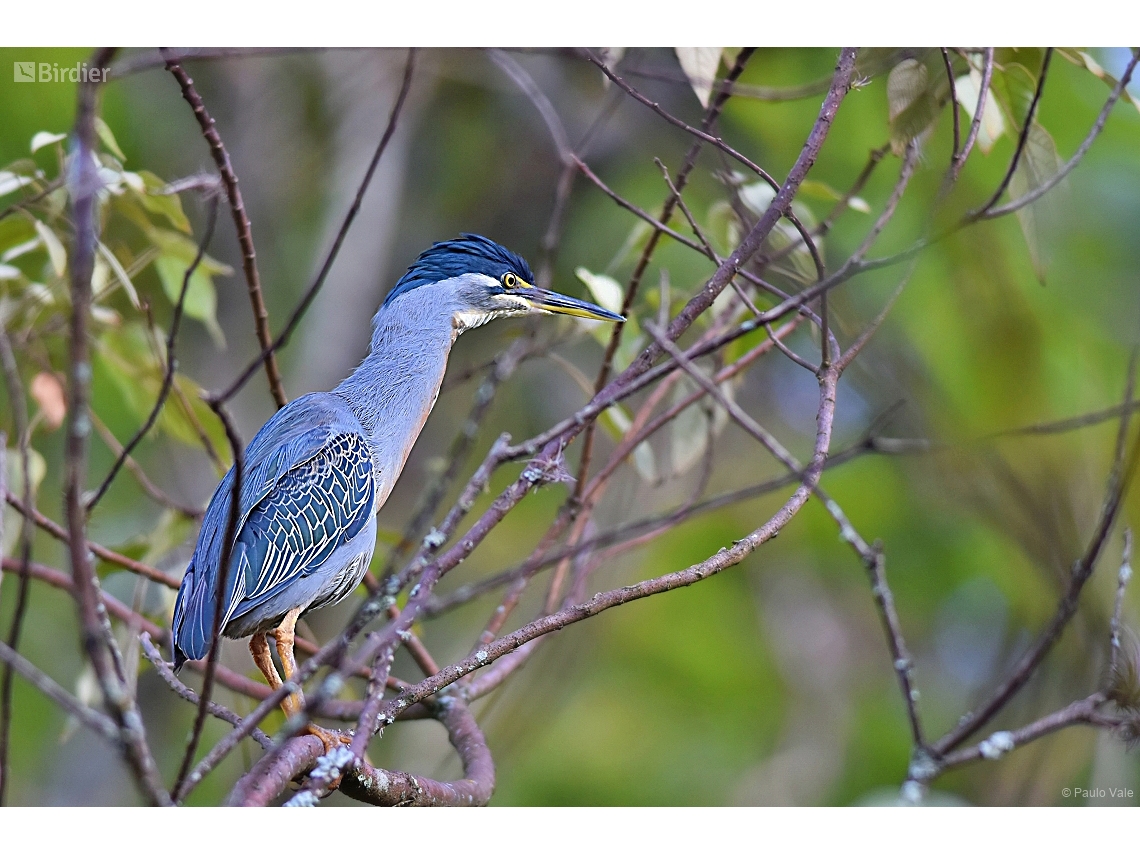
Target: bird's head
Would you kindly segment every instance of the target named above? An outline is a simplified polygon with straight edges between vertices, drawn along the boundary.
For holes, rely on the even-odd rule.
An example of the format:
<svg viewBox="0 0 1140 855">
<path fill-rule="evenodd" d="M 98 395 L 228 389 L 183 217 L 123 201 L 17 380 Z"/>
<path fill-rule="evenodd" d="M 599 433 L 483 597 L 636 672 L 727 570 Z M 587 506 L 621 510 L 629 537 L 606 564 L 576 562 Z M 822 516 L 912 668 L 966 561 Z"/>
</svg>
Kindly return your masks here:
<svg viewBox="0 0 1140 855">
<path fill-rule="evenodd" d="M 442 289 L 453 308 L 453 320 L 458 330 L 469 329 L 497 318 L 537 313 L 564 314 L 596 320 L 624 321 L 622 316 L 594 304 L 535 286 L 533 273 L 523 258 L 491 240 L 475 234 L 463 234 L 460 238 L 435 244 L 420 255 L 384 300 L 386 306 L 414 289 L 424 286 Z"/>
</svg>

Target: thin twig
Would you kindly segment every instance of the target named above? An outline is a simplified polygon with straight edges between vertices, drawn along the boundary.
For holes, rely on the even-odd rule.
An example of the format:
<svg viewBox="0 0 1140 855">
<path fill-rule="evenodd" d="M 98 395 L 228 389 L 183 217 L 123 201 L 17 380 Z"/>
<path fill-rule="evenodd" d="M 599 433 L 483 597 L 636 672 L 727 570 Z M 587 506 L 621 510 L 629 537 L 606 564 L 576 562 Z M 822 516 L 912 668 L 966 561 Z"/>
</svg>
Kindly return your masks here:
<svg viewBox="0 0 1140 855">
<path fill-rule="evenodd" d="M 1103 727 L 1111 725 L 1098 720 L 1096 713 L 1105 700 L 1105 696 L 1099 692 L 1077 701 L 1026 726 L 1015 731 L 1005 731 L 992 734 L 989 738 L 974 746 L 957 750 L 942 757 L 932 769 L 932 778 L 948 769 L 984 759 L 997 759 L 1007 752 L 1061 729 L 1080 724 L 1093 725 Z"/>
<path fill-rule="evenodd" d="M 179 680 L 168 663 L 164 661 L 161 654 L 152 642 L 149 633 L 143 632 L 140 639 L 144 654 L 155 670 L 178 696 L 195 705 L 200 703 L 199 695 Z M 211 701 L 207 705 L 208 712 L 215 717 L 237 727 L 241 725 L 241 717 L 227 708 Z M 255 728 L 250 735 L 264 748 L 269 749 L 273 743 L 272 739 L 261 730 Z"/>
<path fill-rule="evenodd" d="M 713 146 L 739 162 L 751 171 L 761 176 L 766 175 L 764 170 L 747 157 L 726 143 L 723 139 L 708 132 L 712 122 L 702 122 L 702 128 L 693 127 L 666 111 L 657 103 L 648 98 L 615 73 L 599 58 L 586 48 L 582 56 L 599 69 L 616 86 L 669 123 L 702 141 Z M 730 73 L 720 84 L 720 93 L 726 101 L 733 93 L 733 85 L 743 69 L 743 64 L 738 56 L 736 63 L 741 69 L 734 75 Z M 745 63 L 753 50 L 746 48 L 749 54 L 744 57 Z"/>
<path fill-rule="evenodd" d="M 172 589 L 177 590 L 179 586 L 179 580 L 149 565 L 126 556 L 92 541 L 88 540 L 85 548 L 97 557 Z M 70 545 L 71 541 L 68 531 L 33 508 L 29 510 L 26 505 L 9 491 L 5 497 L 6 502 L 20 513 L 34 522 L 37 526 L 61 542 Z"/>
<path fill-rule="evenodd" d="M 76 719 L 117 746 L 121 741 L 120 730 L 109 717 L 85 705 L 60 686 L 28 660 L 0 640 L 0 660 L 30 683 L 35 688 Z"/>
<path fill-rule="evenodd" d="M 208 204 L 206 225 L 193 260 L 186 270 L 175 306 L 170 329 L 166 342 L 166 366 L 163 379 L 157 399 L 143 424 L 126 444 L 116 458 L 103 482 L 85 504 L 86 511 L 89 515 L 107 490 L 126 460 L 157 420 L 172 386 L 177 367 L 175 352 L 176 342 L 191 277 L 201 263 L 213 235 L 216 219 L 218 202 L 216 197 L 211 197 Z"/>
<path fill-rule="evenodd" d="M 73 137 L 73 168 L 69 175 L 68 184 L 75 241 L 69 256 L 71 304 L 68 364 L 68 400 L 65 448 L 64 507 L 69 539 L 69 553 L 83 649 L 94 670 L 105 701 L 119 730 L 121 749 L 142 794 L 152 804 L 170 804 L 170 798 L 161 781 L 133 695 L 129 691 L 120 653 L 100 597 L 99 584 L 85 546 L 86 513 L 83 504 L 83 487 L 87 470 L 87 456 L 91 426 L 88 414 L 92 378 L 88 325 L 92 293 L 92 278 L 97 240 L 97 195 L 102 186 L 94 153 L 98 84 L 92 82 L 80 84 Z M 90 59 L 91 68 L 106 67 L 116 50 L 103 47 Z"/>
<path fill-rule="evenodd" d="M 1045 52 L 1035 91 L 1032 97 L 1011 161 L 1003 178 L 988 201 L 976 211 L 969 215 L 969 219 L 976 219 L 984 217 L 1007 189 L 1024 153 L 1042 94 L 1045 81 L 1053 51 L 1053 47 L 1048 47 Z"/>
<path fill-rule="evenodd" d="M 139 463 L 132 456 L 124 454 L 124 448 L 107 425 L 92 409 L 90 413 L 93 426 L 111 452 L 117 456 L 122 455 L 124 467 L 128 470 L 145 493 L 158 504 L 199 521 L 204 515 L 205 508 L 181 503 L 166 493 L 153 482 Z"/>
<path fill-rule="evenodd" d="M 209 709 L 220 651 L 219 641 L 222 633 L 230 562 L 237 535 L 241 513 L 240 499 L 244 474 L 244 459 L 243 444 L 222 402 L 212 402 L 211 407 L 224 426 L 234 460 L 232 485 L 230 491 L 228 511 L 216 573 L 210 646 L 197 713 L 183 759 L 172 790 L 174 801 L 180 801 L 185 797 L 184 789 Z"/>
<path fill-rule="evenodd" d="M 22 484 L 23 504 L 30 507 L 33 501 L 33 486 L 31 482 L 29 440 L 29 423 L 25 393 L 12 345 L 4 324 L 0 321 L 0 356 L 9 403 L 12 411 Z M 16 600 L 7 637 L 7 645 L 13 652 L 18 651 L 23 621 L 27 609 L 29 584 L 28 569 L 32 556 L 33 524 L 27 516 L 22 515 L 18 543 L 20 574 L 17 584 Z M 12 717 L 13 669 L 6 664 L 0 686 L 0 808 L 5 804 L 9 774 L 9 753 Z M 6 447 L 0 447 L 0 482 L 4 482 L 7 474 Z"/>
<path fill-rule="evenodd" d="M 1074 154 L 1054 175 L 1037 187 L 1003 206 L 989 209 L 981 219 L 992 219 L 1013 212 L 1030 204 L 1043 196 L 1064 179 L 1081 161 L 1106 124 L 1109 115 L 1131 78 L 1137 64 L 1140 60 L 1140 51 L 1133 55 L 1085 139 Z"/>
<path fill-rule="evenodd" d="M 0 211 L 0 221 L 19 210 L 22 210 L 42 200 L 56 190 L 64 185 L 65 181 L 64 177 L 58 177 L 44 186 L 43 189 L 29 197 L 22 199 L 9 205 Z"/>
<path fill-rule="evenodd" d="M 1058 639 L 1076 611 L 1080 596 L 1085 584 L 1091 576 L 1115 522 L 1140 453 L 1140 434 L 1129 451 L 1123 443 L 1118 443 L 1117 455 L 1105 489 L 1104 503 L 1096 526 L 1083 555 L 1075 563 L 1055 613 L 1029 649 L 1023 653 L 1006 678 L 978 708 L 962 717 L 957 726 L 932 746 L 935 757 L 946 755 L 991 720 L 1030 679 Z M 1130 402 L 1136 362 L 1131 363 L 1125 398 Z M 1126 410 L 1121 420 L 1121 435 L 1126 434 L 1130 410 Z"/>
<path fill-rule="evenodd" d="M 949 98 L 953 124 L 953 133 L 952 162 L 957 157 L 960 145 L 960 108 L 957 102 L 956 85 L 953 69 L 947 48 L 940 48 L 947 75 L 949 90 Z"/>
<path fill-rule="evenodd" d="M 818 482 L 812 487 L 840 528 L 841 538 L 852 547 L 865 565 L 871 580 L 873 594 L 879 608 L 896 673 L 900 682 L 916 748 L 923 748 L 924 740 L 916 706 L 917 692 L 913 686 L 913 664 L 905 643 L 892 594 L 886 580 L 882 545 L 869 546 L 854 528 L 838 504 L 819 486 Z M 734 420 L 763 445 L 795 475 L 805 477 L 806 473 L 799 461 L 784 448 L 771 433 L 756 422 L 734 401 L 729 398 L 651 324 L 646 324 L 645 329 Z"/>
<path fill-rule="evenodd" d="M 211 154 L 222 178 L 242 253 L 242 264 L 255 322 L 255 331 L 264 355 L 258 360 L 264 364 L 271 393 L 278 407 L 283 407 L 288 401 L 274 353 L 272 349 L 268 313 L 263 297 L 252 234 L 252 229 L 229 155 L 216 128 L 215 121 L 208 112 L 190 77 L 169 49 L 161 49 L 168 70 L 177 81 L 183 97 L 190 106 L 210 149 Z"/>
<path fill-rule="evenodd" d="M 292 334 L 323 285 L 352 224 L 356 217 L 379 162 L 395 131 L 399 117 L 409 92 L 414 68 L 415 49 L 409 49 L 402 83 L 387 124 L 351 205 L 323 262 L 316 277 L 294 310 L 285 326 L 275 339 L 269 341 L 267 327 L 265 340 L 261 341 L 262 351 L 223 392 L 211 396 L 210 400 L 221 403 L 228 402 L 245 384 L 256 370 L 258 364 L 274 359 L 275 352 L 287 344 Z"/>
<path fill-rule="evenodd" d="M 1121 563 L 1117 577 L 1117 588 L 1110 628 L 1110 658 L 1109 671 L 1113 675 L 1117 669 L 1120 655 L 1121 643 L 1121 622 L 1124 596 L 1127 585 L 1132 576 L 1132 559 L 1133 537 L 1131 528 L 1126 528 L 1124 534 L 1124 542 Z"/>
<path fill-rule="evenodd" d="M 994 48 L 985 48 L 984 52 L 978 100 L 967 136 L 964 144 L 951 159 L 951 165 L 942 184 L 941 196 L 948 191 L 951 186 L 956 183 L 962 169 L 979 135 L 994 67 Z"/>
</svg>

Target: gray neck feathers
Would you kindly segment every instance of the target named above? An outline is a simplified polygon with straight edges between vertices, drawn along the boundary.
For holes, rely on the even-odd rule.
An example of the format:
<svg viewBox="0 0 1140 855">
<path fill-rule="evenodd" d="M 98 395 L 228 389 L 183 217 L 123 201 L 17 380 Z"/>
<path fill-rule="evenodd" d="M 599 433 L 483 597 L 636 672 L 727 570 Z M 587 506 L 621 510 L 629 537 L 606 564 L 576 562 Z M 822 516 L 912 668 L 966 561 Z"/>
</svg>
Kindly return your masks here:
<svg viewBox="0 0 1140 855">
<path fill-rule="evenodd" d="M 332 391 L 344 398 L 365 429 L 376 461 L 384 472 L 389 488 L 395 481 L 434 404 L 445 373 L 448 355 L 459 330 L 452 324 L 456 309 L 449 289 L 436 284 L 420 286 L 400 296 L 380 309 L 373 319 L 373 332 L 370 352 L 354 372 Z"/>
</svg>

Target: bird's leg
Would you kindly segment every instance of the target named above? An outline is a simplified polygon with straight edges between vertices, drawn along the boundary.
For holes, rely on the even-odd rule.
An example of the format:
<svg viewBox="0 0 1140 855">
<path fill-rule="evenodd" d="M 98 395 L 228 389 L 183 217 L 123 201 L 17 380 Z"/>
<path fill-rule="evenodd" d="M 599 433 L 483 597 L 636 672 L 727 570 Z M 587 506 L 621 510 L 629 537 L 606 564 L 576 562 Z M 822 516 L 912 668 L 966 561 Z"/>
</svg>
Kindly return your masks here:
<svg viewBox="0 0 1140 855">
<path fill-rule="evenodd" d="M 270 633 L 275 639 L 278 654 L 280 658 L 285 681 L 292 681 L 297 669 L 294 653 L 295 628 L 301 609 L 294 609 L 287 613 L 279 626 Z M 298 688 L 297 692 L 289 694 L 281 703 L 281 707 L 287 718 L 299 712 L 303 705 L 303 696 Z"/>
<path fill-rule="evenodd" d="M 297 669 L 294 653 L 295 632 L 296 624 L 302 612 L 302 608 L 295 608 L 287 613 L 279 626 L 271 633 L 274 637 L 281 662 L 285 681 L 291 681 Z M 318 737 L 324 745 L 326 754 L 336 745 L 351 743 L 352 735 L 326 730 L 309 721 L 306 727 L 306 732 Z M 304 704 L 303 692 L 299 689 L 289 695 L 280 704 L 287 718 L 301 712 Z"/>
<path fill-rule="evenodd" d="M 258 632 L 251 637 L 249 644 L 251 654 L 256 665 L 266 678 L 272 690 L 276 690 L 282 685 L 282 681 L 273 662 L 266 636 L 262 633 Z"/>
</svg>

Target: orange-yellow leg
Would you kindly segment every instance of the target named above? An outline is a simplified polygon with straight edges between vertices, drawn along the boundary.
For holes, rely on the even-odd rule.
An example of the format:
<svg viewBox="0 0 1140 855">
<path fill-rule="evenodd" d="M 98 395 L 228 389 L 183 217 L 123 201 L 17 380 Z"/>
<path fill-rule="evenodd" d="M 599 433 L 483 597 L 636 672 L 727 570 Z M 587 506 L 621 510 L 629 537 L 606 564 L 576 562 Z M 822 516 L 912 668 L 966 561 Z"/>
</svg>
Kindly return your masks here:
<svg viewBox="0 0 1140 855">
<path fill-rule="evenodd" d="M 297 669 L 294 653 L 295 629 L 302 610 L 298 608 L 288 612 L 280 625 L 270 633 L 274 637 L 281 662 L 285 681 L 291 681 Z M 324 743 L 326 754 L 335 746 L 341 744 L 350 744 L 352 739 L 351 734 L 329 731 L 310 722 L 306 728 L 307 732 L 318 737 Z M 304 701 L 302 693 L 299 689 L 282 700 L 281 707 L 287 718 L 302 711 Z M 266 642 L 266 655 L 268 658 L 268 646 Z M 278 679 L 277 686 L 281 685 L 282 681 Z M 255 662 L 258 656 L 254 653 Z"/>
</svg>

